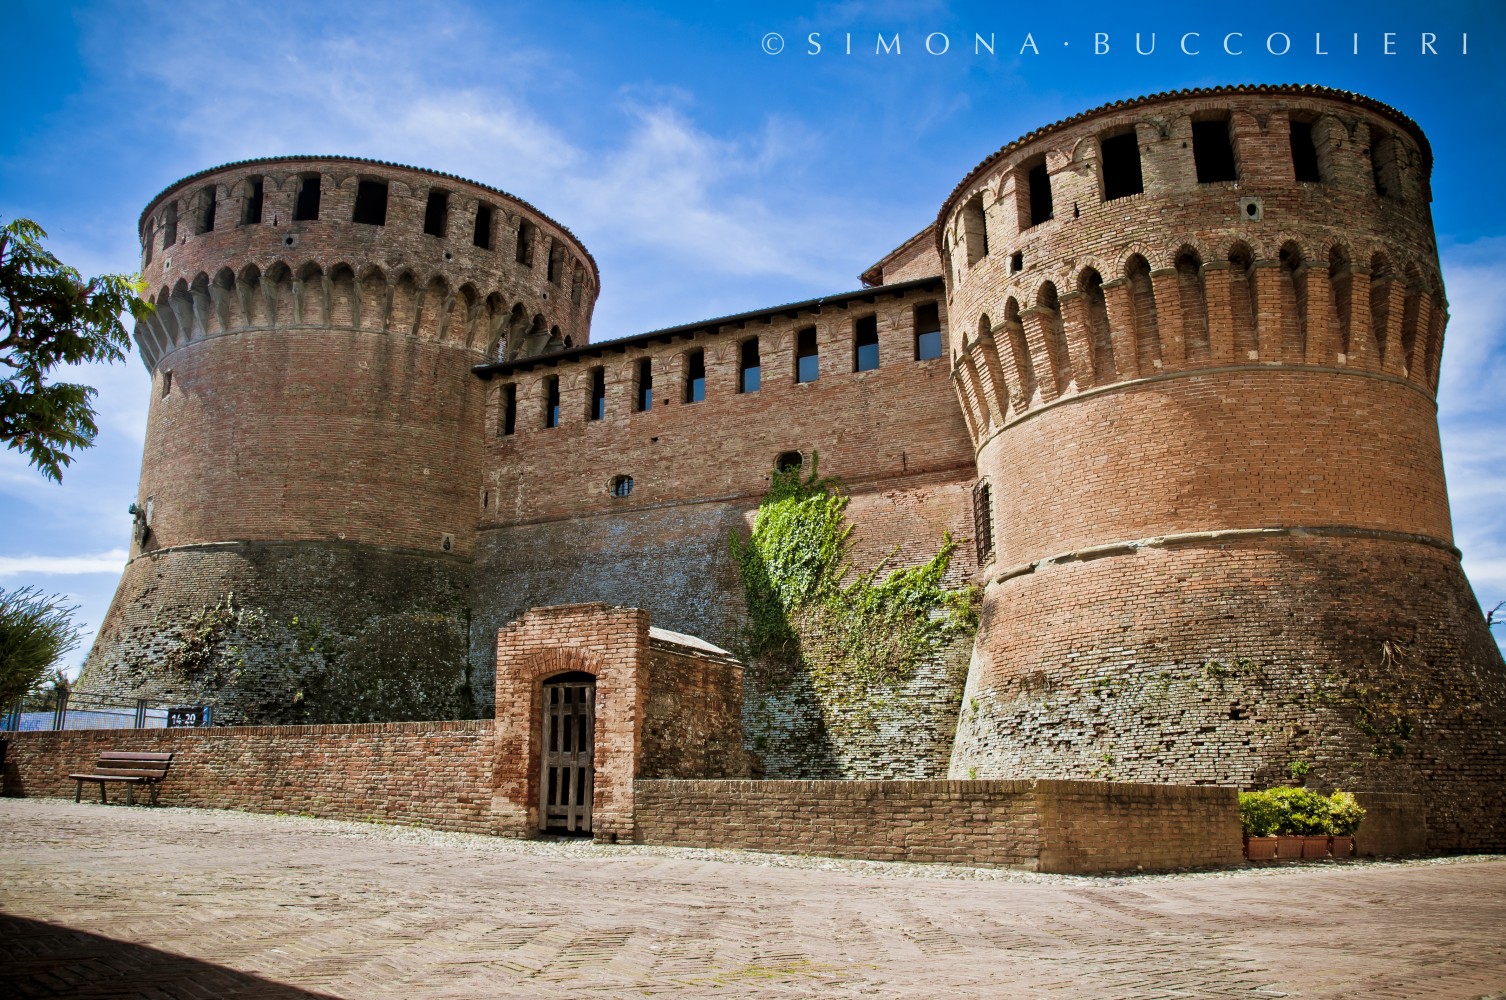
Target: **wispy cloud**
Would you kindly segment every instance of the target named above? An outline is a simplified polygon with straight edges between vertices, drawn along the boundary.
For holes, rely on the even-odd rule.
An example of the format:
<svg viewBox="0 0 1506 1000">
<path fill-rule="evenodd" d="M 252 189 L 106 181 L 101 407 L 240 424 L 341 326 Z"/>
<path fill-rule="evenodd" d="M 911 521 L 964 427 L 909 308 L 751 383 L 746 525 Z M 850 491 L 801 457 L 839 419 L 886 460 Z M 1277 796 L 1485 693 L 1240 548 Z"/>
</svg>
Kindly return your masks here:
<svg viewBox="0 0 1506 1000">
<path fill-rule="evenodd" d="M 0 556 L 0 578 L 12 577 L 24 574 L 35 575 L 119 574 L 128 558 L 128 552 L 123 549 L 116 549 L 93 555 L 52 556 L 32 555 L 14 557 Z"/>
</svg>

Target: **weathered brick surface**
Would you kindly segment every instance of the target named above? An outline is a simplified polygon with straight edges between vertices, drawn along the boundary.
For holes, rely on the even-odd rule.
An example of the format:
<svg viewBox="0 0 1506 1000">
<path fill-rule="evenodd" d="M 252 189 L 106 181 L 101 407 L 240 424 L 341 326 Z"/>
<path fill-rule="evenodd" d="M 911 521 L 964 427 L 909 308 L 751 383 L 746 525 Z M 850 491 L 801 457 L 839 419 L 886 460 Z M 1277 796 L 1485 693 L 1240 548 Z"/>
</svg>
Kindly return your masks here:
<svg viewBox="0 0 1506 1000">
<path fill-rule="evenodd" d="M 749 760 L 742 744 L 742 665 L 728 657 L 689 650 L 651 637 L 644 682 L 647 686 L 641 753 L 637 774 L 638 778 L 702 778 L 747 777 Z"/>
<path fill-rule="evenodd" d="M 169 776 L 159 787 L 160 804 L 313 815 L 325 818 L 378 821 L 473 833 L 494 833 L 490 780 L 493 764 L 492 723 L 482 721 L 157 730 L 76 731 L 9 734 L 4 785 L 5 795 L 72 797 L 76 788 L 68 773 L 90 771 L 103 750 L 175 753 Z M 108 796 L 124 801 L 124 786 L 109 785 Z M 85 786 L 84 795 L 98 795 L 97 786 Z"/>
<path fill-rule="evenodd" d="M 1105 871 L 1126 868 L 1159 868 L 1238 863 L 1242 851 L 1235 789 L 1063 781 L 638 781 L 635 790 L 638 842 L 811 853 L 877 860 L 949 862 L 1067 872 Z"/>
<path fill-rule="evenodd" d="M 1356 800 L 1366 812 L 1355 838 L 1355 853 L 1360 856 L 1403 856 L 1425 854 L 1428 848 L 1427 799 L 1420 794 L 1377 792 L 1356 792 Z"/>
</svg>

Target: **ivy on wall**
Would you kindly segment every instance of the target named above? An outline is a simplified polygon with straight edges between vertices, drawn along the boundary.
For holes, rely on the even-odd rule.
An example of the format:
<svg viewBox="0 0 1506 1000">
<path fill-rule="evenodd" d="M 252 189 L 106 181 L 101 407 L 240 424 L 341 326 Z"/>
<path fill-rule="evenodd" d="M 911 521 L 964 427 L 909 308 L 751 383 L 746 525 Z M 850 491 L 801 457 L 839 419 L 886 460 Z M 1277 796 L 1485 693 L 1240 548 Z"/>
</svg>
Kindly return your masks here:
<svg viewBox="0 0 1506 1000">
<path fill-rule="evenodd" d="M 846 518 L 848 499 L 835 478 L 820 476 L 814 468 L 803 478 L 800 469 L 776 473 L 756 513 L 750 538 L 745 542 L 734 534 L 730 545 L 741 572 L 748 612 L 745 657 L 762 662 L 774 682 L 791 679 L 798 670 L 807 673 L 817 694 L 830 706 L 866 700 L 883 689 L 893 689 L 911 679 L 920 665 L 962 638 L 970 639 L 977 629 L 979 596 L 976 587 L 950 588 L 941 585 L 957 544 L 947 535 L 935 555 L 923 565 L 886 571 L 888 559 L 852 579 L 853 527 Z"/>
</svg>

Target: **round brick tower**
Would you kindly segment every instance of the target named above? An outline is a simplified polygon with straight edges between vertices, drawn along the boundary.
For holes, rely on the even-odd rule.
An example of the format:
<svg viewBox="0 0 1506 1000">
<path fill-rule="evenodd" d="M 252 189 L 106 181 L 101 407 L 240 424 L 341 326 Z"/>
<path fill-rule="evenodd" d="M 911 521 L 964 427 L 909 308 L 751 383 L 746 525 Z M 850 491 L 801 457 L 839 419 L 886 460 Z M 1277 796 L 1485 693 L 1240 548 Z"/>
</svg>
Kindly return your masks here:
<svg viewBox="0 0 1506 1000">
<path fill-rule="evenodd" d="M 467 711 L 467 590 L 480 495 L 484 388 L 471 366 L 586 342 L 599 279 L 591 255 L 567 230 L 509 194 L 451 176 L 368 160 L 333 157 L 286 157 L 237 163 L 194 174 L 157 195 L 142 215 L 143 269 L 156 312 L 135 330 L 153 385 L 131 558 L 79 683 L 82 691 L 211 702 L 221 721 L 346 721 L 446 717 Z"/>
<path fill-rule="evenodd" d="M 956 777 L 1058 776 L 1261 786 L 1309 768 L 1309 786 L 1425 794 L 1433 848 L 1475 848 L 1505 843 L 1506 672 L 1453 548 L 1434 403 L 1446 312 L 1429 206 L 1431 149 L 1415 122 L 1361 95 L 1300 85 L 1171 92 L 1103 107 L 1031 133 L 991 155 L 945 201 L 936 229 L 946 271 L 954 379 L 978 453 L 980 524 L 992 523 L 993 559 L 950 772 Z"/>
</svg>

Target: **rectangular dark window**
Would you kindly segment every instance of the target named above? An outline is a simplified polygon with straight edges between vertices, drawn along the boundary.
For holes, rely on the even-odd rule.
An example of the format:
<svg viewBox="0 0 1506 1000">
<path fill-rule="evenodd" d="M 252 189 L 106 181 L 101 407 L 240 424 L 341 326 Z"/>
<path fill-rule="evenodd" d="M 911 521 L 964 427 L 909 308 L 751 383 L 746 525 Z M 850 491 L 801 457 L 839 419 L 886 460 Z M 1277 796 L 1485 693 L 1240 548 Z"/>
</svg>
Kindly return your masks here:
<svg viewBox="0 0 1506 1000">
<path fill-rule="evenodd" d="M 319 218 L 321 195 L 321 177 L 317 174 L 301 176 L 296 194 L 293 221 L 313 221 Z"/>
<path fill-rule="evenodd" d="M 215 226 L 217 207 L 217 192 L 215 187 L 209 187 L 204 190 L 201 196 L 203 200 L 203 205 L 198 233 L 203 234 L 212 232 Z"/>
<path fill-rule="evenodd" d="M 260 177 L 249 180 L 249 191 L 243 203 L 241 224 L 258 224 L 262 223 L 263 197 L 263 181 Z"/>
<path fill-rule="evenodd" d="M 170 395 L 172 387 L 173 370 L 169 369 L 164 369 L 162 377 L 162 384 L 161 393 L 162 397 L 166 397 Z"/>
<path fill-rule="evenodd" d="M 533 257 L 533 245 L 537 228 L 530 222 L 524 220 L 520 221 L 516 251 L 516 262 L 525 266 L 532 267 Z"/>
<path fill-rule="evenodd" d="M 878 369 L 880 362 L 876 315 L 857 318 L 854 327 L 854 372 L 862 372 Z"/>
<path fill-rule="evenodd" d="M 515 434 L 517 409 L 517 396 L 515 384 L 508 384 L 503 387 L 502 404 L 502 416 L 500 430 L 500 435 L 509 436 Z"/>
<path fill-rule="evenodd" d="M 1108 201 L 1144 192 L 1140 153 L 1137 136 L 1133 131 L 1125 134 L 1102 140 L 1100 144 L 1104 199 Z"/>
<path fill-rule="evenodd" d="M 163 218 L 163 234 L 162 249 L 170 252 L 177 240 L 177 208 L 175 204 L 170 204 L 165 210 Z"/>
<path fill-rule="evenodd" d="M 483 249 L 491 250 L 492 244 L 493 210 L 491 206 L 484 204 L 478 204 L 477 209 L 473 234 L 473 245 Z"/>
<path fill-rule="evenodd" d="M 591 401 L 589 413 L 589 420 L 601 420 L 605 418 L 606 404 L 605 372 L 603 367 L 596 367 L 591 370 Z"/>
<path fill-rule="evenodd" d="M 973 493 L 976 556 L 980 565 L 986 563 L 994 548 L 991 501 L 991 489 L 988 481 L 980 481 L 975 486 Z"/>
<path fill-rule="evenodd" d="M 635 382 L 635 397 L 634 408 L 636 412 L 643 412 L 652 409 L 652 390 L 653 380 L 651 359 L 645 358 L 639 360 L 637 364 L 637 374 Z"/>
<path fill-rule="evenodd" d="M 559 240 L 551 239 L 549 255 L 547 266 L 546 280 L 557 285 L 561 282 L 564 269 L 564 247 Z"/>
<path fill-rule="evenodd" d="M 1317 151 L 1313 135 L 1312 122 L 1291 121 L 1290 126 L 1290 143 L 1294 170 L 1295 180 L 1299 182 L 1320 183 L 1321 179 Z"/>
<path fill-rule="evenodd" d="M 758 338 L 753 338 L 743 342 L 740 346 L 739 375 L 739 393 L 757 392 L 760 387 L 760 355 Z"/>
<path fill-rule="evenodd" d="M 430 190 L 427 198 L 423 230 L 425 234 L 441 238 L 446 235 L 448 210 L 448 193 L 441 190 Z"/>
<path fill-rule="evenodd" d="M 807 383 L 817 381 L 819 372 L 819 361 L 816 329 L 812 327 L 798 331 L 796 339 L 796 383 Z"/>
<path fill-rule="evenodd" d="M 914 312 L 915 318 L 915 360 L 928 360 L 942 357 L 942 338 L 938 304 L 933 302 L 917 306 Z"/>
<path fill-rule="evenodd" d="M 1028 176 L 1030 219 L 1030 226 L 1036 226 L 1054 218 L 1054 205 L 1046 162 L 1043 159 L 1029 170 Z"/>
<path fill-rule="evenodd" d="M 353 214 L 353 222 L 363 224 L 381 226 L 385 225 L 388 205 L 388 186 L 386 182 L 373 180 L 359 180 Z"/>
<path fill-rule="evenodd" d="M 550 376 L 545 379 L 545 428 L 557 428 L 560 423 L 560 385 L 558 376 Z"/>
<path fill-rule="evenodd" d="M 1198 183 L 1228 182 L 1238 180 L 1229 123 L 1226 119 L 1206 121 L 1193 122 L 1193 152 Z"/>
<path fill-rule="evenodd" d="M 704 351 L 698 349 L 687 353 L 686 360 L 685 389 L 684 398 L 685 403 L 695 403 L 705 399 L 706 375 Z"/>
</svg>

